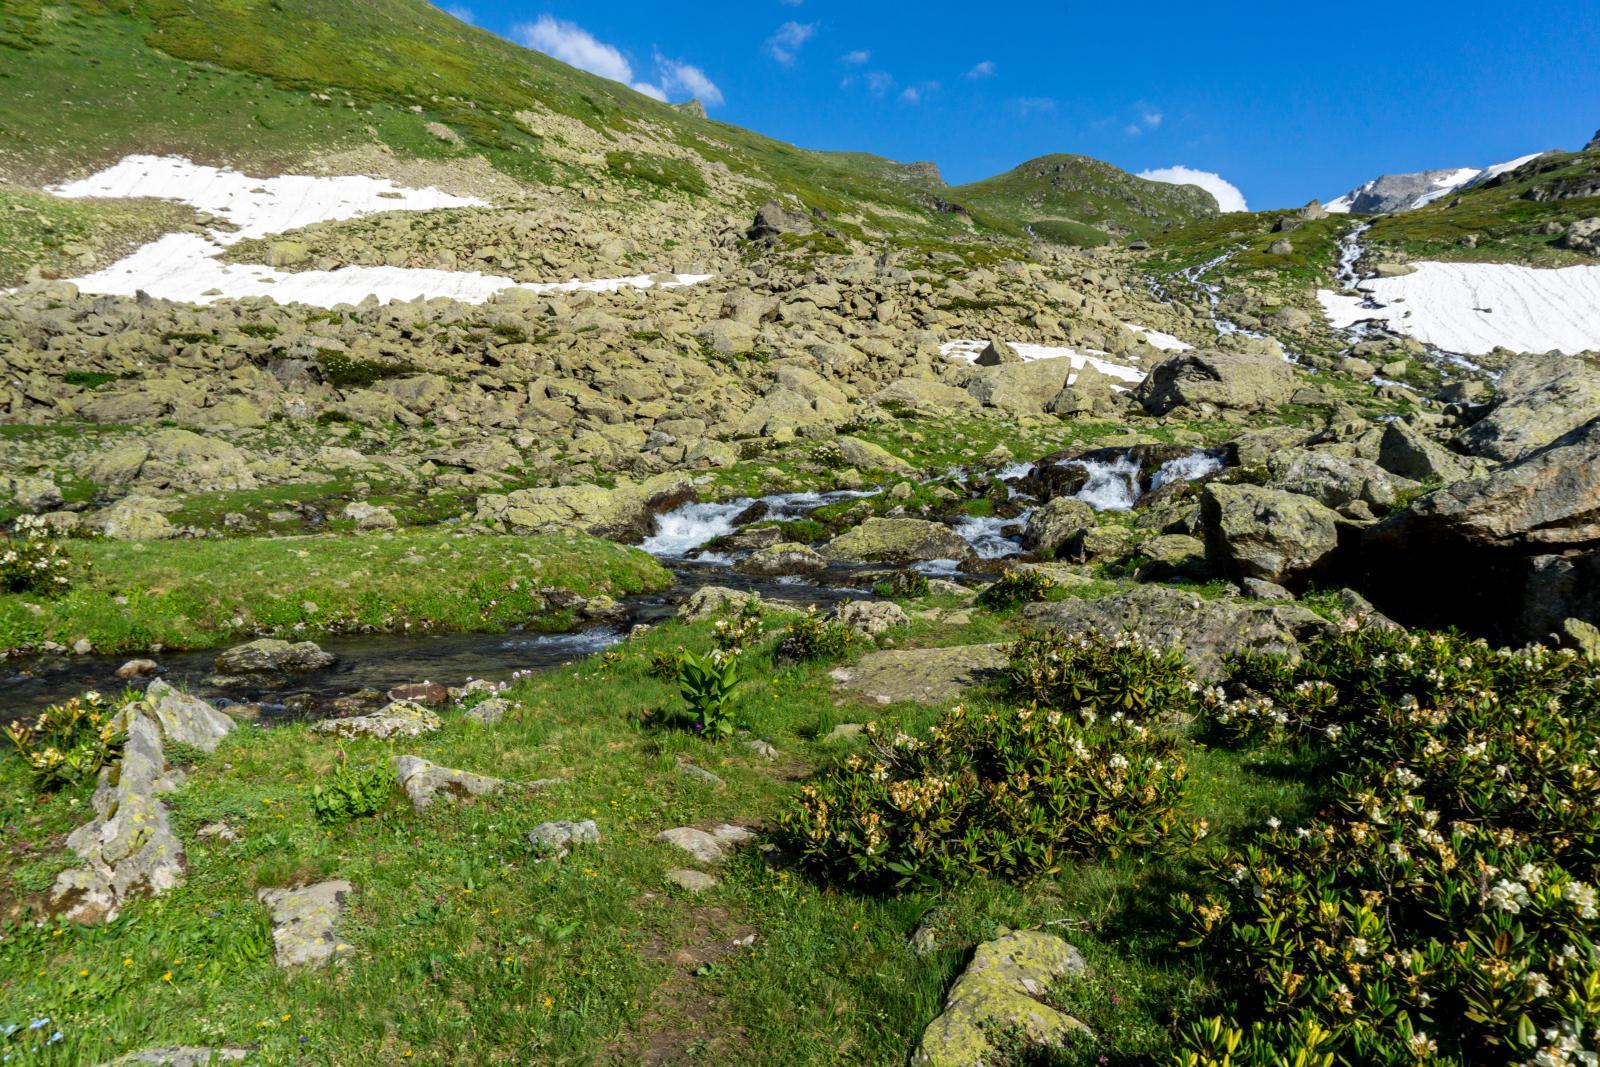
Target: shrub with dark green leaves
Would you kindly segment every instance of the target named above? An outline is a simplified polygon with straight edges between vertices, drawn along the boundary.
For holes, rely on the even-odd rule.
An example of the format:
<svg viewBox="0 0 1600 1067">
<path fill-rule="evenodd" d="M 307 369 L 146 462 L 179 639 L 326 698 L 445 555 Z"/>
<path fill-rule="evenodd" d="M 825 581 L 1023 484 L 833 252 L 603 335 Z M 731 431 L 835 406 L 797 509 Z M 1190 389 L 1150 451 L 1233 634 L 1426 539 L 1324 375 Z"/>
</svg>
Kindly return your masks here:
<svg viewBox="0 0 1600 1067">
<path fill-rule="evenodd" d="M 91 780 L 104 767 L 119 759 L 126 740 L 126 713 L 129 706 L 142 700 L 136 693 L 112 700 L 92 691 L 45 709 L 31 723 L 15 721 L 7 725 L 5 734 L 29 769 L 38 789 L 50 791 Z"/>
<path fill-rule="evenodd" d="M 892 598 L 914 599 L 928 596 L 930 592 L 930 582 L 928 576 L 916 571 L 898 571 L 886 580 L 876 583 L 873 588 L 874 593 L 881 597 Z"/>
<path fill-rule="evenodd" d="M 979 604 L 995 610 L 1005 610 L 1025 604 L 1043 601 L 1056 586 L 1055 579 L 1046 573 L 1036 569 L 1024 570 L 1008 569 L 979 596 Z"/>
<path fill-rule="evenodd" d="M 1223 743 L 1294 745 L 1326 770 L 1318 815 L 1293 826 L 1273 818 L 1253 839 L 1208 858 L 1214 888 L 1177 901 L 1197 946 L 1240 983 L 1232 999 L 1247 1009 L 1211 1029 L 1239 1036 L 1245 1051 L 1305 1048 L 1308 1034 L 1327 1033 L 1319 1046 L 1349 1064 L 1574 1064 L 1593 1061 L 1600 998 L 1600 675 L 1576 654 L 1545 649 L 1501 650 L 1451 634 L 1421 635 L 1371 628 L 1315 642 L 1296 664 L 1281 657 L 1254 657 L 1235 666 L 1231 688 L 1204 692 L 1204 727 Z M 1190 1038 L 1188 1064 L 1218 1063 L 1217 1041 Z M 1283 1062 L 1262 1051 L 1232 1055 L 1241 1067 Z"/>
<path fill-rule="evenodd" d="M 680 692 L 695 717 L 694 730 L 704 736 L 718 741 L 734 733 L 737 726 L 732 711 L 733 693 L 738 681 L 737 667 L 738 655 L 718 649 L 700 657 L 686 651 L 679 656 L 679 676 Z"/>
<path fill-rule="evenodd" d="M 64 544 L 50 536 L 41 522 L 34 516 L 23 516 L 17 520 L 13 532 L 0 540 L 0 591 L 33 593 L 51 596 L 66 592 L 71 586 L 72 561 Z"/>
<path fill-rule="evenodd" d="M 1030 708 L 980 713 L 956 707 L 923 736 L 912 736 L 893 722 L 867 724 L 868 753 L 851 757 L 805 787 L 779 824 L 792 849 L 827 879 L 870 886 L 952 881 L 982 872 L 1024 880 L 1055 871 L 1064 858 L 1149 850 L 1164 840 L 1175 826 L 1187 767 L 1176 745 L 1134 724 L 1085 729 L 1065 712 Z"/>
<path fill-rule="evenodd" d="M 846 655 L 859 640 L 858 634 L 853 628 L 837 622 L 825 621 L 812 607 L 805 615 L 791 623 L 777 649 L 777 658 L 804 662 L 837 660 Z"/>
<path fill-rule="evenodd" d="M 1141 722 L 1164 717 L 1181 717 L 1194 713 L 1199 688 L 1189 667 L 1175 649 L 1154 647 L 1131 633 L 1110 637 L 1091 630 L 1072 634 L 1051 630 L 1028 635 L 1008 648 L 1009 663 L 1002 673 L 1002 686 L 1012 698 L 1043 707 L 1070 710 L 1090 724 L 1098 719 Z"/>
<path fill-rule="evenodd" d="M 381 762 L 354 766 L 342 758 L 332 773 L 326 780 L 312 787 L 312 807 L 317 819 L 324 823 L 342 822 L 377 814 L 388 804 L 394 789 L 392 777 L 386 765 Z"/>
</svg>

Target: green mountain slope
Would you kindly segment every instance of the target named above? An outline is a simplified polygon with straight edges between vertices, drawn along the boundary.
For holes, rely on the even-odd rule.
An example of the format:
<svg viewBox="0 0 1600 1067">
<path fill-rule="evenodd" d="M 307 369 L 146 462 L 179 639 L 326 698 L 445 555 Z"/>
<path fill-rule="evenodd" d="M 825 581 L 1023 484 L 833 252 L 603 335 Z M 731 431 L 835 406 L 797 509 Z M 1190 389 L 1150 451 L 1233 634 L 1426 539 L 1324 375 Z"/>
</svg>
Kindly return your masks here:
<svg viewBox="0 0 1600 1067">
<path fill-rule="evenodd" d="M 1558 153 L 1542 156 L 1506 174 L 1421 208 L 1377 218 L 1366 236 L 1368 248 L 1393 258 L 1509 262 L 1548 266 L 1595 262 L 1594 257 L 1565 247 L 1565 228 L 1575 221 L 1600 216 L 1600 147 L 1577 153 Z"/>
<path fill-rule="evenodd" d="M 1170 227 L 1217 215 L 1218 207 L 1212 196 L 1196 186 L 1177 186 L 1140 179 L 1108 163 L 1077 155 L 1048 155 L 1025 163 L 1004 174 L 950 190 L 950 197 L 972 210 L 980 220 L 990 217 L 1018 227 L 1031 227 L 1034 236 L 1067 244 L 1096 245 L 1120 238 L 1152 236 Z"/>
</svg>

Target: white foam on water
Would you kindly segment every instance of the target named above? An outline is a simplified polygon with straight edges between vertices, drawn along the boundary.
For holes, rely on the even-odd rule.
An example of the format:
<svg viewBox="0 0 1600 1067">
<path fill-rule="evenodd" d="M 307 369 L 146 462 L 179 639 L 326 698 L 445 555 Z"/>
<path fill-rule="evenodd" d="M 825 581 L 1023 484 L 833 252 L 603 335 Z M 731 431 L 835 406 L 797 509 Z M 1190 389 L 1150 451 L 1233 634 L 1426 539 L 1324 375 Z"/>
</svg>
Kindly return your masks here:
<svg viewBox="0 0 1600 1067">
<path fill-rule="evenodd" d="M 1139 483 L 1140 464 L 1132 455 L 1123 455 L 1112 461 L 1074 461 L 1088 473 L 1088 481 L 1073 497 L 1088 504 L 1096 511 L 1130 511 L 1141 494 Z"/>
<path fill-rule="evenodd" d="M 1538 269 L 1509 264 L 1419 262 L 1414 273 L 1394 278 L 1373 278 L 1360 281 L 1357 296 L 1321 290 L 1317 297 L 1331 326 L 1342 330 L 1370 320 L 1449 352 L 1482 355 L 1499 346 L 1518 352 L 1560 351 L 1571 354 L 1600 348 L 1600 265 L 1581 265 L 1552 269 Z"/>
<path fill-rule="evenodd" d="M 1224 460 L 1220 455 L 1208 452 L 1194 452 L 1189 455 L 1176 458 L 1165 463 L 1152 475 L 1151 486 L 1152 491 L 1175 482 L 1196 480 L 1215 473 L 1224 467 Z"/>
<path fill-rule="evenodd" d="M 668 558 L 685 558 L 696 549 L 717 538 L 734 532 L 733 519 L 753 502 L 749 498 L 719 503 L 691 503 L 657 516 L 655 533 L 642 542 L 641 547 L 652 555 Z"/>
<path fill-rule="evenodd" d="M 1018 541 L 1002 533 L 1003 528 L 1026 522 L 1027 512 L 1007 520 L 996 517 L 966 517 L 956 522 L 952 529 L 970 544 L 977 555 L 984 559 L 998 559 L 1016 555 L 1021 549 Z"/>
<path fill-rule="evenodd" d="M 344 220 L 382 212 L 488 207 L 488 201 L 446 193 L 434 188 L 412 189 L 372 177 L 287 175 L 261 179 L 175 157 L 135 155 L 87 178 L 50 190 L 63 198 L 149 197 L 187 204 L 225 221 L 231 228 L 211 228 L 203 234 L 166 234 L 105 269 L 71 281 L 84 293 L 130 296 L 142 291 L 156 298 L 199 304 L 225 299 L 260 297 L 329 308 L 374 297 L 383 302 L 443 298 L 478 304 L 511 287 L 542 293 L 579 291 L 608 292 L 624 288 L 670 288 L 704 282 L 710 275 L 641 276 L 546 283 L 520 283 L 511 278 L 480 273 L 380 266 L 350 266 L 331 271 L 286 272 L 264 265 L 222 263 L 220 257 L 228 246 L 320 222 Z"/>
</svg>

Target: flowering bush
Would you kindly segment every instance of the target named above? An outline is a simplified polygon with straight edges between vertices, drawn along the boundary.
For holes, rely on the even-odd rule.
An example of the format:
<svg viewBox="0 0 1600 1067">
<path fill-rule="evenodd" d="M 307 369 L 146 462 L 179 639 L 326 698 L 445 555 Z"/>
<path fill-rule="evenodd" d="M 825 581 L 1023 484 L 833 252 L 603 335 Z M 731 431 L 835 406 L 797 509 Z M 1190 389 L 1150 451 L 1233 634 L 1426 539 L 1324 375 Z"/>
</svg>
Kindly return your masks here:
<svg viewBox="0 0 1600 1067">
<path fill-rule="evenodd" d="M 98 774 L 101 768 L 118 759 L 126 740 L 125 713 L 128 705 L 141 699 L 135 695 L 118 700 L 110 700 L 92 691 L 61 704 L 47 707 L 30 725 L 18 720 L 7 725 L 5 734 L 29 768 L 40 790 L 52 790 L 86 781 Z"/>
<path fill-rule="evenodd" d="M 1308 648 L 1301 662 L 1255 657 L 1235 667 L 1233 694 L 1214 688 L 1202 694 L 1205 727 L 1226 742 L 1278 741 L 1306 745 L 1329 769 L 1320 816 L 1292 828 L 1272 819 L 1252 842 L 1209 858 L 1216 889 L 1178 900 L 1199 944 L 1248 985 L 1238 1002 L 1252 1004 L 1251 1040 L 1280 1052 L 1306 1032 L 1327 1032 L 1323 1046 L 1348 1063 L 1521 1063 L 1540 1067 L 1593 1062 L 1600 1014 L 1600 894 L 1600 676 L 1575 654 L 1538 649 L 1499 650 L 1453 635 L 1413 635 L 1373 628 L 1324 640 Z M 1280 1062 L 1234 1053 L 1235 1064 Z"/>
<path fill-rule="evenodd" d="M 841 623 L 824 621 L 812 607 L 805 615 L 791 624 L 786 630 L 776 652 L 779 658 L 799 661 L 836 660 L 845 655 L 857 641 L 857 634 L 854 629 Z"/>
<path fill-rule="evenodd" d="M 975 714 L 957 706 L 923 737 L 910 736 L 894 722 L 867 724 L 868 753 L 851 757 L 802 789 L 793 808 L 782 816 L 779 827 L 801 857 L 827 877 L 869 885 L 949 880 L 981 871 L 1023 879 L 1054 871 L 1062 857 L 1148 849 L 1163 839 L 1174 823 L 1187 769 L 1174 744 L 1132 724 L 1086 731 L 1061 711 L 1027 709 Z"/>
<path fill-rule="evenodd" d="M 52 538 L 40 520 L 32 515 L 17 519 L 12 534 L 0 541 L 0 592 L 30 592 L 48 595 L 64 592 L 70 587 L 72 562 L 63 544 Z"/>
<path fill-rule="evenodd" d="M 1092 631 L 1070 634 L 1050 630 L 1026 636 L 1008 649 L 1009 662 L 1001 682 L 1013 698 L 1043 707 L 1074 711 L 1088 724 L 1097 720 L 1145 722 L 1157 717 L 1190 715 L 1197 711 L 1196 698 L 1199 689 L 1188 666 L 1176 651 L 1147 645 L 1136 633 L 1108 637 Z"/>
<path fill-rule="evenodd" d="M 1056 585 L 1055 579 L 1040 570 L 1018 570 L 1008 569 L 978 597 L 981 604 L 992 609 L 1003 610 L 1025 604 L 1044 600 Z"/>
<path fill-rule="evenodd" d="M 719 650 L 737 655 L 759 643 L 764 634 L 761 609 L 758 603 L 751 601 L 744 604 L 737 613 L 730 618 L 719 619 L 715 624 L 714 637 Z"/>
</svg>

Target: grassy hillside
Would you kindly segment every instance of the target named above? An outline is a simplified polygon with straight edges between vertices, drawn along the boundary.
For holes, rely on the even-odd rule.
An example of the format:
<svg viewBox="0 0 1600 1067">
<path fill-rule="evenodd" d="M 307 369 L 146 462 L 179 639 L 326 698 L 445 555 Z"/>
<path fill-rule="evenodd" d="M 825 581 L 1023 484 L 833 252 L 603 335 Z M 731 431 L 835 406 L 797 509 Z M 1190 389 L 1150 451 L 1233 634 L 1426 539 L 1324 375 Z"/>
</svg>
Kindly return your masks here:
<svg viewBox="0 0 1600 1067">
<path fill-rule="evenodd" d="M 30 190 L 0 187 L 0 288 L 19 285 L 34 266 L 46 277 L 59 277 L 96 270 L 144 243 L 193 219 L 193 211 L 183 206 L 151 200 L 70 201 Z"/>
<path fill-rule="evenodd" d="M 1280 218 L 1297 216 L 1295 212 L 1276 212 L 1232 213 L 1199 221 L 1153 236 L 1147 266 L 1159 275 L 1170 275 L 1231 252 L 1235 256 L 1206 274 L 1209 281 L 1222 282 L 1244 276 L 1279 279 L 1290 285 L 1316 286 L 1330 284 L 1337 266 L 1337 241 L 1353 224 L 1348 215 L 1304 222 L 1288 233 L 1273 231 Z M 1271 245 L 1287 237 L 1293 250 L 1286 254 L 1270 252 Z"/>
<path fill-rule="evenodd" d="M 1149 237 L 1170 228 L 1217 214 L 1216 200 L 1198 187 L 1169 185 L 1138 178 L 1107 163 L 1077 155 L 1049 155 L 1025 163 L 1005 174 L 951 190 L 950 198 L 973 210 L 980 220 L 987 216 L 1019 228 L 1031 227 L 1037 237 L 1062 243 L 1092 246 L 1107 243 L 1114 238 Z"/>
<path fill-rule="evenodd" d="M 1594 262 L 1594 258 L 1560 247 L 1561 235 L 1546 230 L 1600 214 L 1600 195 L 1573 197 L 1561 194 L 1587 189 L 1600 190 L 1600 148 L 1579 153 L 1546 155 L 1495 179 L 1419 209 L 1377 219 L 1368 234 L 1368 245 L 1375 251 L 1400 252 L 1405 258 L 1527 263 L 1540 267 Z M 1477 239 L 1471 248 L 1461 242 L 1469 237 Z"/>
</svg>

